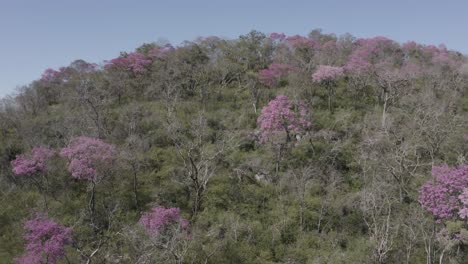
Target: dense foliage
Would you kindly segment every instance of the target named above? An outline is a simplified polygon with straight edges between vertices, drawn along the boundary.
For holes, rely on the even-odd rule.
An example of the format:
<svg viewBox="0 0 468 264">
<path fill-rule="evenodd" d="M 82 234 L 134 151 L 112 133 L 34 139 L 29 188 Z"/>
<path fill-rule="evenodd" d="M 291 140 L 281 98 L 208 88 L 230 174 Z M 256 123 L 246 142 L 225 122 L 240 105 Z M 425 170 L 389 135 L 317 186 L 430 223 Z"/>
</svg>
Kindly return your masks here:
<svg viewBox="0 0 468 264">
<path fill-rule="evenodd" d="M 287 36 L 281 33 L 264 34 L 254 31 L 233 40 L 209 37 L 188 41 L 176 47 L 166 43 L 150 43 L 98 65 L 80 60 L 58 69 L 46 69 L 42 77 L 0 101 L 0 263 L 367 263 L 466 263 L 468 251 L 468 58 L 443 46 L 424 45 L 413 42 L 401 44 L 384 37 L 357 39 L 350 35 L 337 36 L 314 30 L 307 36 Z"/>
</svg>

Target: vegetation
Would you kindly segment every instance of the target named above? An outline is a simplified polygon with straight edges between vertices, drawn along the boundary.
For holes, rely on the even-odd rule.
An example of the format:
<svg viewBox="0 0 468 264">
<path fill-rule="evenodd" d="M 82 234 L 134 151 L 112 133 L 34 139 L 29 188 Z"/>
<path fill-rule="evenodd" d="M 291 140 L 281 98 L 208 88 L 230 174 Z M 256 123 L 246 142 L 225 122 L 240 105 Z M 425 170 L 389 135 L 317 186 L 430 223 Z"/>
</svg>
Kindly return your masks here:
<svg viewBox="0 0 468 264">
<path fill-rule="evenodd" d="M 424 45 L 411 42 L 401 44 L 384 37 L 357 39 L 350 35 L 337 36 L 314 30 L 307 36 L 286 36 L 280 33 L 266 34 L 254 31 L 233 40 L 212 37 L 202 38 L 174 47 L 169 44 L 148 43 L 99 65 L 79 60 L 59 69 L 47 69 L 43 76 L 0 102 L 0 263 L 349 263 L 466 263 L 468 251 L 468 58 L 443 46 Z"/>
</svg>

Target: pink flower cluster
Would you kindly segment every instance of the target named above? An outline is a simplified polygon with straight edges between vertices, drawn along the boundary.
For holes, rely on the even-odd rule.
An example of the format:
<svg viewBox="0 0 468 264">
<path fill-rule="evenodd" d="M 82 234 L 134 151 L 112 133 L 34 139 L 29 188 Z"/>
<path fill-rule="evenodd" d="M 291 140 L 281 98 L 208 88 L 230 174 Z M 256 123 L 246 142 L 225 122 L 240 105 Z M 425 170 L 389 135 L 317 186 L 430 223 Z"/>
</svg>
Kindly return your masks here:
<svg viewBox="0 0 468 264">
<path fill-rule="evenodd" d="M 73 178 L 87 180 L 95 180 L 97 176 L 97 166 L 109 163 L 113 160 L 116 151 L 114 146 L 106 143 L 99 139 L 87 137 L 79 137 L 72 140 L 69 145 L 61 150 L 60 155 L 69 159 L 68 171 L 71 173 Z"/>
<path fill-rule="evenodd" d="M 47 69 L 46 69 L 42 75 L 40 80 L 46 82 L 51 82 L 55 80 L 60 76 L 60 72 L 56 70 L 49 68 Z"/>
<path fill-rule="evenodd" d="M 303 36 L 297 35 L 293 35 L 295 36 L 290 36 L 285 39 L 286 43 L 292 48 L 303 48 L 318 49 L 320 48 L 320 44 L 315 40 L 311 38 L 308 38 Z"/>
<path fill-rule="evenodd" d="M 40 146 L 42 147 L 36 147 L 32 149 L 31 153 L 19 155 L 16 156 L 16 159 L 11 162 L 12 168 L 14 175 L 32 175 L 38 172 L 46 172 L 46 162 L 50 159 L 55 155 L 55 151 L 49 148 Z"/>
<path fill-rule="evenodd" d="M 434 166 L 432 170 L 433 180 L 428 182 L 421 187 L 420 192 L 419 201 L 422 207 L 427 210 L 439 219 L 449 219 L 454 217 L 458 213 L 460 217 L 465 218 L 467 217 L 466 202 L 466 190 L 468 187 L 468 165 L 463 165 L 458 167 L 438 166 Z"/>
<path fill-rule="evenodd" d="M 283 33 L 277 33 L 275 32 L 270 34 L 269 38 L 274 41 L 283 41 L 286 37 L 287 36 Z"/>
<path fill-rule="evenodd" d="M 127 70 L 132 72 L 138 74 L 146 72 L 146 67 L 152 63 L 152 60 L 148 58 L 143 54 L 137 52 L 133 52 L 126 55 L 111 60 L 103 67 L 107 70 L 116 69 Z"/>
<path fill-rule="evenodd" d="M 462 204 L 462 206 L 460 210 L 459 209 L 459 214 L 460 218 L 464 219 L 468 219 L 468 187 L 466 187 L 465 189 L 464 187 L 462 194 L 458 197 L 460 200 Z"/>
<path fill-rule="evenodd" d="M 325 65 L 319 65 L 318 68 L 312 76 L 313 81 L 316 82 L 327 82 L 332 81 L 336 79 L 344 74 L 344 71 L 342 67 L 338 67 Z"/>
<path fill-rule="evenodd" d="M 384 37 L 378 36 L 378 37 L 363 39 L 358 39 L 355 43 L 356 47 L 351 54 L 345 67 L 346 71 L 356 74 L 360 74 L 365 73 L 371 70 L 373 62 L 373 58 L 377 56 L 379 52 L 385 50 L 385 49 L 396 48 L 396 43 L 389 39 Z"/>
<path fill-rule="evenodd" d="M 147 230 L 148 234 L 156 236 L 174 226 L 179 227 L 183 230 L 187 230 L 189 226 L 188 220 L 183 219 L 180 215 L 180 208 L 172 208 L 156 207 L 151 209 L 151 212 L 144 213 L 138 222 Z"/>
<path fill-rule="evenodd" d="M 165 57 L 166 55 L 175 50 L 173 46 L 169 44 L 167 44 L 162 47 L 156 47 L 152 49 L 148 52 L 148 56 L 152 58 L 156 58 L 161 59 Z"/>
<path fill-rule="evenodd" d="M 50 68 L 46 69 L 41 76 L 40 82 L 41 81 L 45 83 L 56 83 L 62 81 L 62 80 L 67 78 L 67 77 L 70 73 L 68 67 L 60 67 L 59 70 L 55 70 Z"/>
<path fill-rule="evenodd" d="M 266 69 L 260 71 L 258 75 L 258 78 L 261 83 L 267 86 L 272 87 L 276 85 L 280 79 L 285 77 L 286 76 L 291 72 L 295 70 L 295 68 L 290 65 L 286 64 L 283 64 L 273 63 Z"/>
<path fill-rule="evenodd" d="M 26 222 L 23 229 L 26 231 L 24 238 L 27 242 L 25 248 L 25 254 L 16 260 L 16 263 L 21 264 L 33 264 L 46 263 L 55 264 L 59 259 L 65 255 L 65 246 L 70 244 L 72 240 L 72 230 L 62 225 L 61 225 L 41 214 L 37 214 L 34 218 Z"/>
<path fill-rule="evenodd" d="M 60 67 L 59 70 L 56 70 L 49 68 L 44 71 L 40 79 L 43 83 L 58 83 L 66 80 L 75 72 L 82 72 L 87 73 L 95 71 L 97 69 L 98 65 L 94 63 L 89 63 L 80 59 L 73 62 L 67 67 Z"/>
<path fill-rule="evenodd" d="M 301 102 L 295 105 L 291 103 L 288 97 L 283 95 L 281 95 L 270 101 L 268 105 L 263 108 L 260 115 L 257 120 L 261 135 L 260 138 L 260 142 L 264 143 L 274 134 L 285 132 L 289 135 L 289 133 L 300 133 L 308 129 L 312 124 L 306 120 L 308 110 L 305 105 Z"/>
</svg>

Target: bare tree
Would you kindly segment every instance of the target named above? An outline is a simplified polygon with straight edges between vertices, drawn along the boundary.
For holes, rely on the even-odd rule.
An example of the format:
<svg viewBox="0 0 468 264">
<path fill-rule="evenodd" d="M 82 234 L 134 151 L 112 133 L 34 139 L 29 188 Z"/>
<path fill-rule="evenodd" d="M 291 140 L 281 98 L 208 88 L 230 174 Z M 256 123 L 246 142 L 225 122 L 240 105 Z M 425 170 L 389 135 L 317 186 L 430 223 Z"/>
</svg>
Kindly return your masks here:
<svg viewBox="0 0 468 264">
<path fill-rule="evenodd" d="M 214 176 L 218 169 L 220 160 L 227 150 L 232 147 L 233 138 L 221 133 L 213 139 L 209 139 L 210 134 L 206 119 L 203 113 L 199 113 L 190 123 L 187 127 L 183 128 L 177 120 L 173 119 L 167 124 L 168 133 L 172 140 L 182 164 L 182 170 L 184 175 L 185 181 L 188 181 L 191 190 L 192 204 L 192 217 L 196 217 L 200 210 L 209 181 Z"/>
</svg>

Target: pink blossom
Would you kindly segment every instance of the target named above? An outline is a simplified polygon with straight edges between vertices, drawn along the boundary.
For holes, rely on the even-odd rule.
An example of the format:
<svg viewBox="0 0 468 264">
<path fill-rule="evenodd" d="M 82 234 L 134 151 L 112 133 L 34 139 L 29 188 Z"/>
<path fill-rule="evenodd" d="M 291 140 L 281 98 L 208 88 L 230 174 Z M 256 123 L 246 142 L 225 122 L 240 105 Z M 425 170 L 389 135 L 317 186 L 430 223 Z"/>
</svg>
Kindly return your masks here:
<svg viewBox="0 0 468 264">
<path fill-rule="evenodd" d="M 378 57 L 380 54 L 382 52 L 389 49 L 395 49 L 399 46 L 396 43 L 389 39 L 384 37 L 378 36 L 378 37 L 363 39 L 358 39 L 355 43 L 355 48 L 351 54 L 345 67 L 346 71 L 350 73 L 357 74 L 362 74 L 367 73 L 372 70 L 372 66 L 375 62 L 374 59 Z"/>
<path fill-rule="evenodd" d="M 286 37 L 287 36 L 283 33 L 278 33 L 275 32 L 271 33 L 269 37 L 271 37 L 269 38 L 275 41 L 283 41 Z"/>
<path fill-rule="evenodd" d="M 301 102 L 295 105 L 289 101 L 289 97 L 281 95 L 270 101 L 268 105 L 263 108 L 260 115 L 257 120 L 261 135 L 260 136 L 260 142 L 265 143 L 272 135 L 285 132 L 289 139 L 290 133 L 294 133 L 298 134 L 303 132 L 309 128 L 311 124 L 306 119 L 308 112 L 308 110 L 305 105 Z"/>
<path fill-rule="evenodd" d="M 47 68 L 43 73 L 40 80 L 44 82 L 52 82 L 56 80 L 60 77 L 61 73 L 61 72 L 58 71 L 50 68 Z"/>
<path fill-rule="evenodd" d="M 148 234 L 156 236 L 173 227 L 179 227 L 183 230 L 187 230 L 189 226 L 188 220 L 183 219 L 180 215 L 180 208 L 172 208 L 156 207 L 151 209 L 151 212 L 144 213 L 138 222 L 147 230 Z"/>
<path fill-rule="evenodd" d="M 265 69 L 260 71 L 258 75 L 259 81 L 263 84 L 267 86 L 272 87 L 276 85 L 280 79 L 285 77 L 286 76 L 291 72 L 295 70 L 295 68 L 289 65 L 285 64 L 272 63 L 267 69 Z"/>
<path fill-rule="evenodd" d="M 290 36 L 285 39 L 286 43 L 292 48 L 296 48 L 294 49 L 300 48 L 320 49 L 320 44 L 315 40 L 311 38 L 304 37 L 299 35 L 293 35 L 295 36 Z"/>
<path fill-rule="evenodd" d="M 35 218 L 25 222 L 24 229 L 26 233 L 23 238 L 27 241 L 25 248 L 25 254 L 16 260 L 16 263 L 21 264 L 31 264 L 46 263 L 55 264 L 59 259 L 65 255 L 65 246 L 70 244 L 72 239 L 72 230 L 62 225 L 61 225 L 41 214 L 36 214 Z"/>
<path fill-rule="evenodd" d="M 60 67 L 59 70 L 55 70 L 50 68 L 46 69 L 42 75 L 40 81 L 44 83 L 50 84 L 53 83 L 60 83 L 67 80 L 70 76 L 72 72 L 70 67 Z"/>
<path fill-rule="evenodd" d="M 448 219 L 452 218 L 458 214 L 462 217 L 466 217 L 465 202 L 465 192 L 468 185 L 468 165 L 464 165 L 452 168 L 447 166 L 434 166 L 432 172 L 434 179 L 421 186 L 419 200 L 421 206 L 433 214 L 437 219 Z"/>
<path fill-rule="evenodd" d="M 460 218 L 464 219 L 468 219 L 468 187 L 466 187 L 465 189 L 464 187 L 462 194 L 458 197 L 460 200 L 462 204 L 461 209 L 460 207 L 459 214 Z"/>
<path fill-rule="evenodd" d="M 133 52 L 123 56 L 113 59 L 107 63 L 104 67 L 106 70 L 117 69 L 127 70 L 132 72 L 138 74 L 146 72 L 146 67 L 152 63 L 151 59 L 148 58 L 144 55 L 137 52 Z"/>
<path fill-rule="evenodd" d="M 32 175 L 39 172 L 46 172 L 46 162 L 50 159 L 55 155 L 55 151 L 49 148 L 41 146 L 42 147 L 36 147 L 32 149 L 31 153 L 19 155 L 16 156 L 16 159 L 11 162 L 12 170 L 15 175 Z"/>
<path fill-rule="evenodd" d="M 86 137 L 79 137 L 72 140 L 69 145 L 61 150 L 60 155 L 69 159 L 68 171 L 69 171 L 75 179 L 95 180 L 97 176 L 97 170 L 100 165 L 104 165 L 110 163 L 113 159 L 116 151 L 114 146 L 106 143 L 99 139 Z"/>
<path fill-rule="evenodd" d="M 313 81 L 316 82 L 327 82 L 332 81 L 343 75 L 344 71 L 342 67 L 338 67 L 325 65 L 319 65 L 318 68 L 312 76 Z"/>
<path fill-rule="evenodd" d="M 161 59 L 171 52 L 175 50 L 173 46 L 169 44 L 164 45 L 166 46 L 160 47 L 156 47 L 152 49 L 148 52 L 148 56 L 152 58 L 156 58 Z"/>
</svg>

